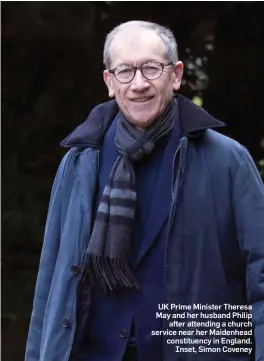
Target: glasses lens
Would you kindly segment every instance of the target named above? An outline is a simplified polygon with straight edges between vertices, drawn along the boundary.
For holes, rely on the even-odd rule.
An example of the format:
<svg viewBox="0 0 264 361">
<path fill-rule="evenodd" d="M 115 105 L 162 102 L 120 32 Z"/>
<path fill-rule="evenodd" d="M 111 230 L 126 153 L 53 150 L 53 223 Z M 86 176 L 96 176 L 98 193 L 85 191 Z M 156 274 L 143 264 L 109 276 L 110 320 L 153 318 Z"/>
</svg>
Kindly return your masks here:
<svg viewBox="0 0 264 361">
<path fill-rule="evenodd" d="M 128 82 L 133 78 L 134 74 L 134 69 L 130 67 L 126 66 L 121 66 L 123 67 L 117 67 L 115 71 L 115 75 L 117 79 L 121 82 Z"/>
<path fill-rule="evenodd" d="M 160 63 L 156 63 L 155 62 L 151 63 L 148 63 L 143 65 L 142 71 L 144 76 L 148 79 L 155 79 L 159 77 L 162 73 L 163 69 L 162 70 L 162 66 Z"/>
</svg>

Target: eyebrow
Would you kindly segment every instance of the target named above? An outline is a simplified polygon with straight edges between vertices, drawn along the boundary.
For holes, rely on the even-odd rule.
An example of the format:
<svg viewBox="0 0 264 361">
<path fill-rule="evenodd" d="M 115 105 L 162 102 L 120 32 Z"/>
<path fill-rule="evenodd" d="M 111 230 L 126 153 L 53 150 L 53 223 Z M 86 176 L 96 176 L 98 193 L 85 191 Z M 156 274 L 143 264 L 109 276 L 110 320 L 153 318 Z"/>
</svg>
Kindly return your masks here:
<svg viewBox="0 0 264 361">
<path fill-rule="evenodd" d="M 145 60 L 141 62 L 140 61 L 140 65 L 145 64 L 151 62 L 163 62 L 155 59 L 150 58 L 150 59 Z M 125 62 L 123 63 L 117 64 L 116 67 L 127 66 L 133 66 L 132 64 L 126 63 Z"/>
</svg>

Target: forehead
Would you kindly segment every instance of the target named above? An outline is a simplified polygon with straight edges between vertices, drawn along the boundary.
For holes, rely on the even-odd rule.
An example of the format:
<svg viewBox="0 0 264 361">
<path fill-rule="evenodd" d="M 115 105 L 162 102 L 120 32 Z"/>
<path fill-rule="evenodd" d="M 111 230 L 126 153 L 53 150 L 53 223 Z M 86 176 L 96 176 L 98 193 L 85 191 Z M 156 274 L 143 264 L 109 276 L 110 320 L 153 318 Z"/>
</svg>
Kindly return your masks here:
<svg viewBox="0 0 264 361">
<path fill-rule="evenodd" d="M 110 48 L 110 54 L 111 62 L 113 67 L 117 66 L 123 63 L 134 64 L 138 64 L 148 60 L 165 61 L 165 45 L 161 38 L 152 30 L 141 28 L 135 28 L 135 27 L 120 31 L 115 37 L 112 42 Z"/>
</svg>

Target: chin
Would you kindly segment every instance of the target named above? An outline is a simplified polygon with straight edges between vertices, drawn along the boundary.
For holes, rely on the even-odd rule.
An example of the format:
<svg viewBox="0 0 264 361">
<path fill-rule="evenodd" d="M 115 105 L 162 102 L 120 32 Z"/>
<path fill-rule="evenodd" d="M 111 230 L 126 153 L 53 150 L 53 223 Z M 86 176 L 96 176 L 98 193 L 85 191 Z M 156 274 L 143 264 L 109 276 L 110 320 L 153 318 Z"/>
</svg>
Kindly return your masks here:
<svg viewBox="0 0 264 361">
<path fill-rule="evenodd" d="M 133 117 L 129 117 L 128 119 L 131 123 L 137 127 L 140 127 L 145 128 L 150 126 L 154 121 L 156 117 L 155 115 L 154 115 L 150 117 L 148 113 L 146 117 L 143 117 L 145 116 L 141 114 L 137 116 L 135 114 Z"/>
<path fill-rule="evenodd" d="M 134 119 L 130 121 L 135 127 L 140 128 L 148 128 L 153 123 L 154 119 L 141 119 L 143 120 L 138 119 L 136 120 Z"/>
</svg>

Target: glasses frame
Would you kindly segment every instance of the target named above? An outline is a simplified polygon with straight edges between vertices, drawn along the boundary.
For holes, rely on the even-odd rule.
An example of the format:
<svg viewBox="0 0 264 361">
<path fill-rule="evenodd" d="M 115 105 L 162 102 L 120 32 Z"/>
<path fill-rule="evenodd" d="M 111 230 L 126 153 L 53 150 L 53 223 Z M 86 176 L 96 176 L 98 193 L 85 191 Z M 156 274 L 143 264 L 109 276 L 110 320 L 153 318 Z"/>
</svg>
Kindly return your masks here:
<svg viewBox="0 0 264 361">
<path fill-rule="evenodd" d="M 175 64 L 172 62 L 170 62 L 166 64 L 159 62 L 153 62 L 155 61 L 151 62 L 144 63 L 139 66 L 129 66 L 130 68 L 134 70 L 134 74 L 132 78 L 128 81 L 121 81 L 117 78 L 115 73 L 116 69 L 120 67 L 120 66 L 117 67 L 109 70 L 108 69 L 109 73 L 113 74 L 117 81 L 123 84 L 127 84 L 131 82 L 135 77 L 137 69 L 138 71 L 139 69 L 141 73 L 144 78 L 148 80 L 155 80 L 159 78 L 163 73 L 165 67 L 170 66 Z M 158 77 L 150 79 L 145 76 L 142 71 L 144 66 L 151 63 L 159 64 L 160 65 L 162 69 L 161 73 Z"/>
</svg>

